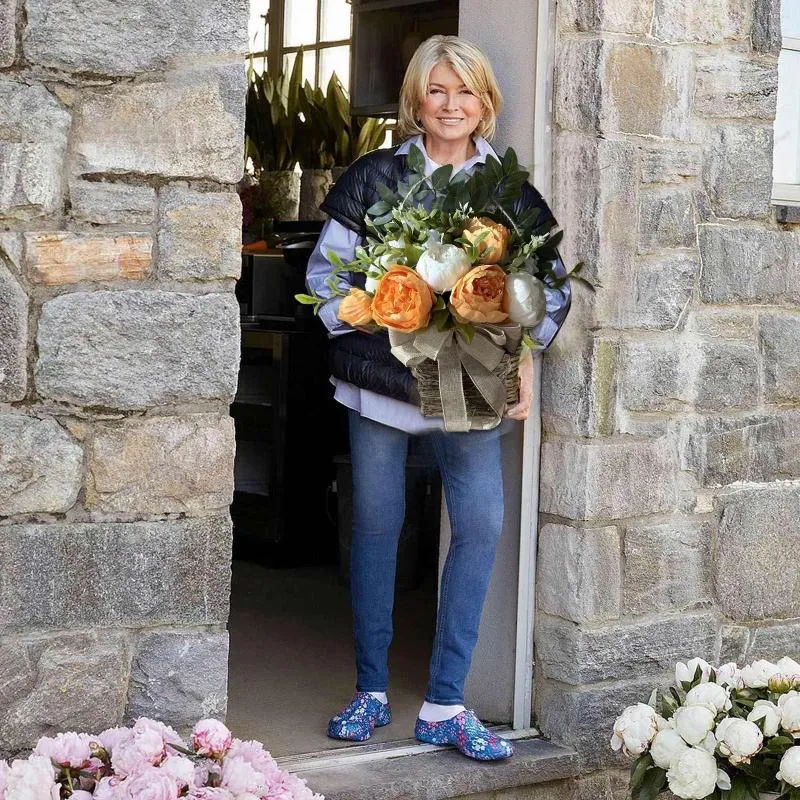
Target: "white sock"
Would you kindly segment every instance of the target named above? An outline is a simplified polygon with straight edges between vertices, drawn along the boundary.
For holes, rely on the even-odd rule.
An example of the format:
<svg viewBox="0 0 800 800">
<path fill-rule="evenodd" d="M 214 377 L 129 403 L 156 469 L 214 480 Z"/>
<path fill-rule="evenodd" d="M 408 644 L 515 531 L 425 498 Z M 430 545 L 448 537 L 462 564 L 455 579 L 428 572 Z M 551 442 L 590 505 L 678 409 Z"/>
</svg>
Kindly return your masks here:
<svg viewBox="0 0 800 800">
<path fill-rule="evenodd" d="M 431 703 L 424 701 L 418 715 L 421 720 L 428 722 L 440 722 L 450 719 L 465 710 L 464 705 L 443 705 Z"/>
<path fill-rule="evenodd" d="M 370 692 L 368 693 L 385 705 L 388 703 L 388 697 L 386 692 Z"/>
</svg>

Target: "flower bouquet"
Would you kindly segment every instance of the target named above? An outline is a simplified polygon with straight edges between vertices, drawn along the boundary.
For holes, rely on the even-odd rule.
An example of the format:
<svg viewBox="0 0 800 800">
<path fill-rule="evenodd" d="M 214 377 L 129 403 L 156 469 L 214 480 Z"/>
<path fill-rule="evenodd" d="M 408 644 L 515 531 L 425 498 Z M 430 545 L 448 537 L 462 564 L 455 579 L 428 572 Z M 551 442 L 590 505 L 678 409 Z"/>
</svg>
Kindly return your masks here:
<svg viewBox="0 0 800 800">
<path fill-rule="evenodd" d="M 699 800 L 743 800 L 765 798 L 780 800 L 800 800 L 800 746 L 794 743 L 800 736 L 800 664 L 785 656 L 776 663 L 757 661 L 740 669 L 732 662 L 717 668 L 698 658 L 676 665 L 676 684 L 662 697 L 657 711 L 657 690 L 653 692 L 648 703 L 627 707 L 615 722 L 611 747 L 635 759 L 631 772 L 631 793 L 634 800 L 649 800 L 668 790 L 679 798 Z"/>
<path fill-rule="evenodd" d="M 489 155 L 483 169 L 453 174 L 452 165 L 444 165 L 426 177 L 424 154 L 414 145 L 406 156 L 410 174 L 394 191 L 380 184 L 377 188 L 380 200 L 367 210 L 365 244 L 357 249 L 355 260 L 344 264 L 332 250 L 326 254 L 334 268 L 327 282 L 330 296 L 296 295 L 298 302 L 316 306 L 340 296 L 338 318 L 355 327 L 388 330 L 393 354 L 412 371 L 418 383 L 423 415 L 443 417 L 447 430 L 487 429 L 498 425 L 507 406 L 517 401 L 519 359 L 522 346 L 536 347 L 532 333 L 546 313 L 545 283 L 557 291 L 581 268 L 579 264 L 569 275 L 557 274 L 559 232 L 554 231 L 555 221 L 541 210 L 518 203 L 529 173 L 518 165 L 514 151 L 509 149 L 501 161 Z M 340 289 L 337 276 L 345 271 L 363 275 L 363 288 Z"/>
<path fill-rule="evenodd" d="M 0 800 L 165 800 L 325 800 L 312 792 L 301 779 L 281 769 L 259 742 L 235 739 L 223 724 L 211 718 L 197 722 L 188 745 L 171 727 L 147 718 L 139 718 L 131 728 L 112 728 L 96 736 L 71 732 L 41 738 L 29 758 L 14 760 L 10 765 L 0 759 Z"/>
</svg>

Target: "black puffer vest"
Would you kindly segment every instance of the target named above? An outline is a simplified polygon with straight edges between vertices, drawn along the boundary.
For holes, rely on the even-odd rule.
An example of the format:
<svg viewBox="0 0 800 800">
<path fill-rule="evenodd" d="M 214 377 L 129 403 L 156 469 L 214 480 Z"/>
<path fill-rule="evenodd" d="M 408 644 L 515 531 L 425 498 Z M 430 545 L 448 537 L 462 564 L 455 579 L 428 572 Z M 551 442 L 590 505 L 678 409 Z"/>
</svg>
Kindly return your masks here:
<svg viewBox="0 0 800 800">
<path fill-rule="evenodd" d="M 330 342 L 329 357 L 332 376 L 365 389 L 406 402 L 417 402 L 416 383 L 409 370 L 391 354 L 388 333 L 383 331 L 372 335 L 356 332 L 334 337 Z M 326 214 L 362 237 L 366 236 L 365 216 L 367 209 L 379 200 L 377 186 L 380 182 L 395 192 L 398 182 L 407 174 L 406 155 L 396 155 L 397 148 L 372 151 L 357 159 L 337 181 L 320 207 Z M 551 211 L 537 190 L 526 183 L 514 208 L 517 213 L 528 207 L 540 209 L 539 223 L 548 227 L 554 219 Z M 352 273 L 352 285 L 364 287 L 365 276 L 360 273 Z"/>
</svg>

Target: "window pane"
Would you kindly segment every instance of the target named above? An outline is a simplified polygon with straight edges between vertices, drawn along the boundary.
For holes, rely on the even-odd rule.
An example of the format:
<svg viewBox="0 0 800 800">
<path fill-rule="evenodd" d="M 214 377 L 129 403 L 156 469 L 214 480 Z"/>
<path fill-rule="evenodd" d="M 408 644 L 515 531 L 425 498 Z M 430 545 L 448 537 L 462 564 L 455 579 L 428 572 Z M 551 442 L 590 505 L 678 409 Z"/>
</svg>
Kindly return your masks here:
<svg viewBox="0 0 800 800">
<path fill-rule="evenodd" d="M 345 90 L 349 92 L 349 46 L 342 46 L 338 47 L 325 48 L 320 51 L 320 86 L 324 89 L 327 85 L 330 78 L 334 71 L 342 84 Z"/>
<path fill-rule="evenodd" d="M 316 51 L 304 51 L 303 56 L 303 84 L 307 81 L 314 87 L 316 59 Z M 295 53 L 286 53 L 283 57 L 283 66 L 284 74 L 289 75 L 294 64 L 297 54 Z"/>
<path fill-rule="evenodd" d="M 321 41 L 331 41 L 349 39 L 351 35 L 351 5 L 345 0 L 321 0 Z"/>
<path fill-rule="evenodd" d="M 777 183 L 800 183 L 800 51 L 782 50 L 779 59 L 779 81 L 775 127 L 775 139 L 773 180 Z"/>
<path fill-rule="evenodd" d="M 787 37 L 800 38 L 800 2 L 797 0 L 783 0 L 780 11 L 781 15 L 781 23 L 782 35 Z"/>
<path fill-rule="evenodd" d="M 314 44 L 317 40 L 317 0 L 286 0 L 284 8 L 284 47 L 298 46 L 302 44 Z"/>
<path fill-rule="evenodd" d="M 266 30 L 266 22 L 265 18 L 268 10 L 268 0 L 251 0 L 250 7 L 250 14 L 248 28 L 249 52 L 264 52 L 267 48 L 268 36 Z"/>
</svg>

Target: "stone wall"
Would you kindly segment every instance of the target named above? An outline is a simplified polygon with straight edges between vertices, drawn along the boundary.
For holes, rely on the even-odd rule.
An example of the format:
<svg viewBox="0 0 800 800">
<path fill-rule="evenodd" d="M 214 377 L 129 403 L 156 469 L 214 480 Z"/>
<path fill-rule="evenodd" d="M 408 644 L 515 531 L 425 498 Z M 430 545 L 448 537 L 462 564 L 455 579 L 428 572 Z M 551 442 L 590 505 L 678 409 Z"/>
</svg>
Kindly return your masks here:
<svg viewBox="0 0 800 800">
<path fill-rule="evenodd" d="M 579 291 L 569 324 L 544 365 L 541 501 L 542 522 L 537 582 L 536 717 L 543 732 L 580 750 L 585 771 L 613 762 L 608 746 L 611 722 L 622 707 L 668 679 L 675 660 L 698 656 L 717 662 L 800 654 L 800 233 L 771 207 L 772 125 L 777 95 L 778 0 L 559 0 L 557 13 L 554 140 L 556 215 L 567 233 L 563 252 L 569 262 L 586 261 L 588 276 L 602 284 L 595 294 Z M 585 796 L 611 797 L 612 783 L 597 777 L 604 787 Z"/>
<path fill-rule="evenodd" d="M 238 309 L 232 290 L 239 267 L 240 206 L 234 187 L 242 172 L 247 3 L 243 0 L 138 0 L 129 4 L 107 0 L 0 0 L 0 413 L 0 752 L 9 755 L 54 729 L 101 729 L 143 713 L 158 716 L 180 725 L 225 712 L 231 529 L 228 508 L 232 496 L 234 431 L 227 409 L 235 390 L 239 350 Z"/>
</svg>

